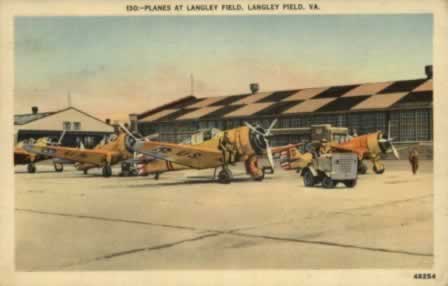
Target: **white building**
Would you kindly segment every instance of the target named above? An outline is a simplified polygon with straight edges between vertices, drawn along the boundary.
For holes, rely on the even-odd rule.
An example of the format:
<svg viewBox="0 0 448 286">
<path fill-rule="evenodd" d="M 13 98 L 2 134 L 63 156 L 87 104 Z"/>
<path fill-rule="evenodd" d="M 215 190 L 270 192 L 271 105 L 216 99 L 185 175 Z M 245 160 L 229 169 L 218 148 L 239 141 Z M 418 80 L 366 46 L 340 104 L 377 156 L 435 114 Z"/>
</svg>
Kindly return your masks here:
<svg viewBox="0 0 448 286">
<path fill-rule="evenodd" d="M 15 138 L 16 142 L 31 138 L 37 139 L 43 137 L 59 138 L 64 129 L 66 132 L 62 143 L 66 146 L 79 146 L 81 140 L 86 147 L 93 147 L 105 136 L 109 135 L 114 132 L 114 127 L 107 122 L 105 122 L 93 116 L 74 107 L 69 107 L 61 110 L 49 112 L 39 112 L 38 107 L 33 107 L 31 113 L 27 114 L 14 115 Z"/>
</svg>

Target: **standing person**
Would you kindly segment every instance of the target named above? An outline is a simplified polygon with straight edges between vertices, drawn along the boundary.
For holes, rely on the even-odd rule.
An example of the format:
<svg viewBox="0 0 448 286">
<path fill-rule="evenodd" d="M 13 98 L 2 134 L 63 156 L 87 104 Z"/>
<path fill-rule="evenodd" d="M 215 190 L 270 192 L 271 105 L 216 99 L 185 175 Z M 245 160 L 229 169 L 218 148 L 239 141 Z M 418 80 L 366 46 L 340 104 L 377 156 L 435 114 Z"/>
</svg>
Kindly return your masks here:
<svg viewBox="0 0 448 286">
<path fill-rule="evenodd" d="M 319 153 L 320 155 L 327 154 L 331 152 L 331 147 L 327 139 L 326 138 L 322 138 L 324 139 L 321 139 L 319 149 Z"/>
<path fill-rule="evenodd" d="M 412 171 L 413 174 L 416 175 L 418 168 L 419 159 L 418 156 L 419 156 L 418 152 L 416 148 L 412 148 L 409 153 L 409 157 L 408 158 L 411 165 Z"/>
</svg>

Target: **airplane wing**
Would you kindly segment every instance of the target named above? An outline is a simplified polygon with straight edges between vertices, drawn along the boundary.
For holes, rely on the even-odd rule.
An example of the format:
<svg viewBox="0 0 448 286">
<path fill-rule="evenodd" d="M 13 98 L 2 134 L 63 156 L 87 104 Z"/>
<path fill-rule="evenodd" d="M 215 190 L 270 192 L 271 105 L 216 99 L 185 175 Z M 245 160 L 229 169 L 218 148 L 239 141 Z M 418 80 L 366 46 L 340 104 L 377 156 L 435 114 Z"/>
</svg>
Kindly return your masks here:
<svg viewBox="0 0 448 286">
<path fill-rule="evenodd" d="M 28 144 L 23 147 L 26 151 L 36 154 L 43 155 L 50 157 L 62 159 L 77 162 L 91 164 L 98 166 L 103 166 L 106 162 L 108 156 L 111 156 L 112 162 L 115 158 L 119 156 L 119 152 L 113 152 L 93 149 L 93 150 L 75 148 L 55 146 L 46 146 L 32 145 Z"/>
<path fill-rule="evenodd" d="M 330 146 L 334 149 L 341 151 L 352 152 L 357 154 L 359 158 L 361 158 L 363 157 L 365 153 L 369 152 L 368 148 L 360 147 L 346 146 L 337 144 L 333 144 Z"/>
<path fill-rule="evenodd" d="M 223 165 L 223 156 L 222 152 L 218 150 L 198 147 L 180 144 L 150 141 L 148 142 L 137 142 L 134 149 L 138 152 L 155 158 L 176 163 L 196 169 L 214 168 Z"/>
<path fill-rule="evenodd" d="M 282 146 L 272 147 L 272 149 L 271 149 L 273 154 L 278 153 L 282 153 L 280 152 L 286 151 L 292 148 L 296 148 L 304 144 L 302 143 L 299 143 L 295 144 L 290 144 Z"/>
</svg>

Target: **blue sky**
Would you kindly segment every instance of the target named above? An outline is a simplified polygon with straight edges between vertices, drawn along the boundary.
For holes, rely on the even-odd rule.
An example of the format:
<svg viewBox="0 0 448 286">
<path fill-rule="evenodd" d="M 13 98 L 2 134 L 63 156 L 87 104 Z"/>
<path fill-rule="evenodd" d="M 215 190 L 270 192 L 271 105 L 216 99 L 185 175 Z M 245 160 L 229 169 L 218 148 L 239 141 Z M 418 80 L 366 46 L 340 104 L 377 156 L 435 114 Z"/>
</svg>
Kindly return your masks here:
<svg viewBox="0 0 448 286">
<path fill-rule="evenodd" d="M 327 15 L 199 16 L 35 17 L 17 17 L 15 21 L 15 39 L 16 113 L 28 112 L 32 105 L 39 105 L 42 111 L 66 107 L 66 93 L 71 92 L 73 105 L 104 118 L 108 117 L 122 119 L 129 113 L 142 111 L 190 93 L 190 74 L 194 74 L 196 96 L 224 95 L 247 92 L 249 82 L 260 82 L 261 91 L 402 79 L 420 78 L 424 76 L 424 65 L 432 64 L 432 16 L 428 14 L 402 14 L 398 15 Z"/>
</svg>

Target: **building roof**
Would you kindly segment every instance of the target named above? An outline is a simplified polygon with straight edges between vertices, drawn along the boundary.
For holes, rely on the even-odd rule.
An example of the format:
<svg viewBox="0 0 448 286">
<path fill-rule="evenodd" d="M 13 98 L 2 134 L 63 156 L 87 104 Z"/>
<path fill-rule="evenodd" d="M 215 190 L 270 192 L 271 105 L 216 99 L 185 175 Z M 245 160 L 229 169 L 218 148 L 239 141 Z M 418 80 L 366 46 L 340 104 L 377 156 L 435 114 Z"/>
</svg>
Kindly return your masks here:
<svg viewBox="0 0 448 286">
<path fill-rule="evenodd" d="M 270 92 L 261 92 L 254 94 L 243 94 L 217 97 L 197 98 L 193 96 L 188 96 L 137 115 L 140 121 L 155 122 L 179 120 L 242 118 L 252 116 L 270 116 L 293 115 L 312 113 L 344 112 L 374 110 L 384 110 L 397 108 L 432 107 L 433 82 L 432 78 L 417 79 L 359 84 L 274 91 Z"/>
<path fill-rule="evenodd" d="M 26 114 L 18 114 L 14 115 L 14 125 L 24 125 L 35 121 L 41 119 L 73 109 L 93 119 L 101 122 L 105 124 L 107 124 L 102 120 L 87 113 L 74 107 L 68 107 L 63 109 L 55 111 L 47 112 L 30 113 Z"/>
<path fill-rule="evenodd" d="M 37 113 L 22 114 L 14 115 L 14 125 L 23 125 L 36 120 L 46 117 L 53 114 L 57 112 L 57 111 L 53 112 Z"/>
</svg>

